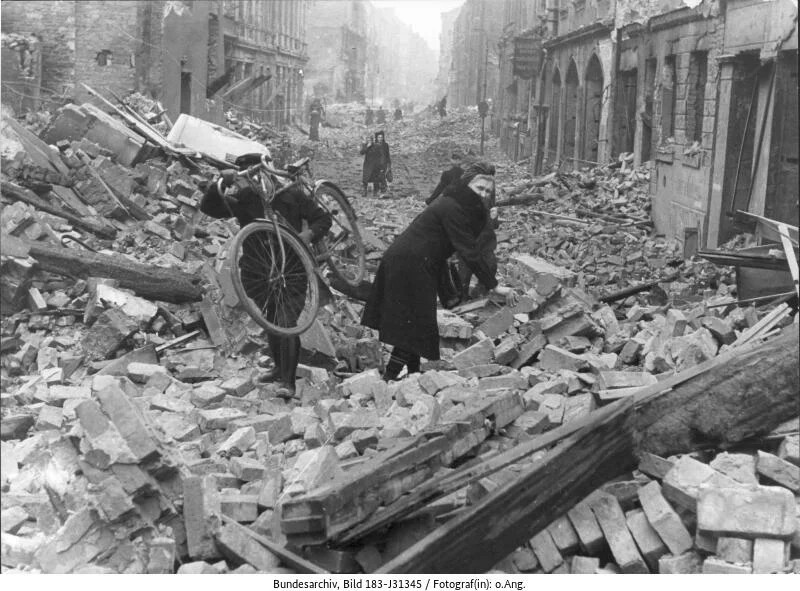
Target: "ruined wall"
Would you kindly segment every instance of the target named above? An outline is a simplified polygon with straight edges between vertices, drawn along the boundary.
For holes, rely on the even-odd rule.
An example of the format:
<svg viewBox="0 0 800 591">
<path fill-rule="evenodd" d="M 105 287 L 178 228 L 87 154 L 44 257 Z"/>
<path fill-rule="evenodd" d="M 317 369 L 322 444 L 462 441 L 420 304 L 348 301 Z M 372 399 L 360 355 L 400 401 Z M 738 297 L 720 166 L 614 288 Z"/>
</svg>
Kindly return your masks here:
<svg viewBox="0 0 800 591">
<path fill-rule="evenodd" d="M 188 83 L 190 95 L 188 102 L 191 115 L 209 120 L 209 110 L 206 101 L 206 89 L 208 82 L 209 14 L 212 2 L 204 1 L 195 1 L 190 5 L 186 3 L 166 3 L 158 14 L 154 15 L 162 20 L 163 39 L 161 67 L 162 71 L 161 100 L 173 122 L 181 112 L 182 77 L 190 76 Z"/>
<path fill-rule="evenodd" d="M 653 31 L 641 49 L 640 71 L 644 72 L 646 59 L 657 59 L 658 68 L 655 80 L 653 114 L 654 164 L 651 176 L 652 215 L 658 232 L 683 243 L 688 233 L 698 233 L 698 244 L 705 244 L 704 230 L 708 207 L 719 76 L 718 58 L 722 53 L 724 26 L 716 14 L 704 17 L 700 8 L 686 9 L 656 18 L 650 23 Z M 704 89 L 698 87 L 698 64 L 704 58 L 706 65 Z M 674 60 L 674 81 L 665 65 Z M 669 98 L 673 92 L 674 113 L 670 114 Z M 641 76 L 642 87 L 646 83 Z"/>
<path fill-rule="evenodd" d="M 67 95 L 72 94 L 75 78 L 75 61 L 76 39 L 75 18 L 76 2 L 64 0 L 60 2 L 25 2 L 4 0 L 0 5 L 2 31 L 8 33 L 32 33 L 38 36 L 41 42 L 42 94 Z"/>
<path fill-rule="evenodd" d="M 476 106 L 483 94 L 482 88 L 485 71 L 487 75 L 487 100 L 497 101 L 499 55 L 497 45 L 502 33 L 504 13 L 498 9 L 498 3 L 490 0 L 467 0 L 461 8 L 454 24 L 453 65 L 448 101 L 451 106 Z M 489 53 L 487 68 L 486 51 L 487 45 Z"/>
<path fill-rule="evenodd" d="M 75 63 L 75 81 L 84 83 L 101 93 L 107 88 L 120 96 L 140 89 L 137 81 L 136 60 L 141 46 L 142 28 L 139 18 L 139 2 L 135 0 L 123 0 L 117 1 L 100 0 L 96 1 L 80 1 L 75 4 L 76 42 Z M 81 100 L 88 100 L 89 96 L 78 83 L 75 94 Z"/>
</svg>

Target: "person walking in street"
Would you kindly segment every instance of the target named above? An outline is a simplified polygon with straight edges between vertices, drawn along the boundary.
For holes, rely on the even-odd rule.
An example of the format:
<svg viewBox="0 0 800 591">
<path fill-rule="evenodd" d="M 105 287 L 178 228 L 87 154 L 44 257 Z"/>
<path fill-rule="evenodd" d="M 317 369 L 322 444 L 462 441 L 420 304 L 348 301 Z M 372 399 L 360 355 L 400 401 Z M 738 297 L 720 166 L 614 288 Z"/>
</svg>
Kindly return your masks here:
<svg viewBox="0 0 800 591">
<path fill-rule="evenodd" d="M 374 121 L 374 113 L 372 109 L 368 105 L 365 115 L 365 125 L 368 126 L 372 125 Z"/>
<path fill-rule="evenodd" d="M 385 142 L 385 135 L 383 131 L 377 131 L 374 135 L 374 139 L 366 137 L 360 148 L 360 154 L 364 155 L 362 174 L 363 191 L 362 196 L 367 197 L 368 184 L 372 183 L 373 187 L 373 196 L 377 196 L 378 192 L 385 192 L 387 188 L 387 174 L 390 174 L 391 166 L 391 161 L 389 145 Z"/>
<path fill-rule="evenodd" d="M 379 331 L 380 340 L 394 347 L 383 377 L 387 380 L 395 380 L 406 366 L 410 374 L 420 371 L 421 357 L 437 361 L 440 357 L 437 318 L 437 288 L 448 258 L 456 251 L 484 285 L 495 293 L 505 297 L 508 305 L 516 304 L 516 295 L 510 287 L 499 285 L 494 273 L 480 251 L 478 238 L 487 221 L 487 212 L 482 199 L 490 196 L 494 186 L 494 166 L 484 162 L 471 164 L 456 182 L 449 186 L 444 195 L 422 211 L 384 253 L 362 315 L 362 324 Z"/>
<path fill-rule="evenodd" d="M 397 107 L 394 112 L 393 117 L 394 121 L 400 121 L 403 119 L 403 115 L 402 111 L 400 107 Z"/>
<path fill-rule="evenodd" d="M 379 126 L 386 123 L 386 111 L 384 110 L 382 105 L 381 105 L 377 112 L 376 117 L 376 122 Z"/>
<path fill-rule="evenodd" d="M 310 108 L 310 115 L 309 119 L 310 123 L 310 132 L 309 136 L 311 141 L 319 141 L 319 128 L 323 113 L 323 108 L 319 99 L 315 98 L 312 102 Z"/>
<path fill-rule="evenodd" d="M 429 205 L 439 197 L 447 186 L 459 179 L 463 173 L 461 166 L 462 158 L 460 154 L 456 152 L 453 152 L 450 157 L 450 168 L 442 172 L 439 182 L 429 197 L 425 202 Z"/>
<path fill-rule="evenodd" d="M 445 96 L 438 102 L 437 107 L 438 113 L 440 117 L 441 118 L 442 118 L 446 117 L 447 113 L 446 109 L 447 103 L 447 96 Z"/>
<path fill-rule="evenodd" d="M 217 181 L 208 186 L 200 203 L 200 211 L 217 219 L 235 217 L 241 227 L 265 215 L 262 198 L 246 179 L 236 176 L 235 170 L 225 170 Z M 286 220 L 306 243 L 313 244 L 325 236 L 332 226 L 331 215 L 298 188 L 279 193 L 272 202 L 273 209 Z M 275 382 L 278 386 L 276 396 L 290 398 L 294 395 L 296 374 L 300 353 L 300 340 L 298 336 L 279 336 L 267 333 L 269 352 L 274 364 L 273 370 L 263 374 L 258 378 L 259 383 Z M 247 248 L 257 248 L 256 244 L 244 242 L 241 275 L 244 283 L 257 279 L 246 274 Z M 301 287 L 296 291 L 304 296 L 305 290 Z M 302 301 L 296 308 L 302 310 Z M 309 226 L 303 230 L 304 221 Z M 255 302 L 262 307 L 264 302 Z M 257 293 L 256 288 L 249 293 Z"/>
</svg>

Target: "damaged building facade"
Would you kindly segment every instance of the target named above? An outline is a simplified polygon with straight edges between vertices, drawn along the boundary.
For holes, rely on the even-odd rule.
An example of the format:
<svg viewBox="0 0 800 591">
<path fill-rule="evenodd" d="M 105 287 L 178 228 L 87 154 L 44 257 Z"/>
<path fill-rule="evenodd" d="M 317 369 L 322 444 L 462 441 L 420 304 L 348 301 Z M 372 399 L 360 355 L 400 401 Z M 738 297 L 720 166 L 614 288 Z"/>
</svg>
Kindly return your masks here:
<svg viewBox="0 0 800 591">
<path fill-rule="evenodd" d="M 378 106 L 382 103 L 388 109 L 394 99 L 423 101 L 429 97 L 420 95 L 420 88 L 432 87 L 437 73 L 435 55 L 420 36 L 405 23 L 399 20 L 392 10 L 382 9 L 379 4 L 358 0 L 316 0 L 311 4 L 308 34 L 311 51 L 306 84 L 308 95 L 338 102 L 366 102 Z"/>
<path fill-rule="evenodd" d="M 503 24 L 503 14 L 492 0 L 466 0 L 460 10 L 453 27 L 453 39 L 452 60 L 450 67 L 448 103 L 453 106 L 475 106 L 483 100 L 496 102 L 498 91 L 498 69 L 499 61 L 498 46 Z"/>
<path fill-rule="evenodd" d="M 650 166 L 652 213 L 657 232 L 681 243 L 687 255 L 699 248 L 718 246 L 748 228 L 735 213 L 739 209 L 796 225 L 798 220 L 797 183 L 797 4 L 789 0 L 670 0 L 658 2 L 611 0 L 546 0 L 525 2 L 506 0 L 497 49 L 500 55 L 492 126 L 505 153 L 516 160 L 528 158 L 534 175 L 553 169 L 577 169 L 617 161 L 622 154 L 632 164 Z M 519 58 L 535 60 L 535 49 L 520 54 L 518 47 L 523 43 L 544 48 L 532 86 L 520 73 Z M 461 104 L 476 104 L 475 79 L 461 78 L 450 90 Z M 492 23 L 467 1 L 458 20 L 488 25 Z M 459 46 L 467 29 L 453 37 L 454 64 L 470 53 Z M 481 67 L 472 63 L 473 78 Z M 470 70 L 464 63 L 456 71 Z"/>
<path fill-rule="evenodd" d="M 60 102 L 88 100 L 90 95 L 81 82 L 101 92 L 110 91 L 121 97 L 136 91 L 159 100 L 172 120 L 182 113 L 217 122 L 222 120 L 223 108 L 240 110 L 258 119 L 274 123 L 284 122 L 303 102 L 302 70 L 306 62 L 305 29 L 306 2 L 251 2 L 242 0 L 150 1 L 135 0 L 103 1 L 2 2 L 2 33 L 34 35 L 39 41 L 41 57 L 40 100 Z"/>
</svg>

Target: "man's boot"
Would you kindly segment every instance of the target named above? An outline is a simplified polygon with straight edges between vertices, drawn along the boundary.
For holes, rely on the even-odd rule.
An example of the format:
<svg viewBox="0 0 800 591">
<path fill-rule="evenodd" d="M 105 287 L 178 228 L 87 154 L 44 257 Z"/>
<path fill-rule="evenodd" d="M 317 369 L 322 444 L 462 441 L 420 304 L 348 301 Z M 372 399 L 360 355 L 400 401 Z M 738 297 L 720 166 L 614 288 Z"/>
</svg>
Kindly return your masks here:
<svg viewBox="0 0 800 591">
<path fill-rule="evenodd" d="M 281 369 L 282 381 L 293 389 L 295 385 L 297 366 L 299 362 L 300 351 L 301 347 L 299 336 L 292 336 L 290 337 L 281 337 Z"/>
<path fill-rule="evenodd" d="M 268 333 L 267 338 L 270 352 L 274 365 L 272 369 L 261 373 L 256 380 L 263 384 L 273 382 L 282 381 L 283 377 L 282 368 L 282 338 L 272 334 Z"/>
</svg>

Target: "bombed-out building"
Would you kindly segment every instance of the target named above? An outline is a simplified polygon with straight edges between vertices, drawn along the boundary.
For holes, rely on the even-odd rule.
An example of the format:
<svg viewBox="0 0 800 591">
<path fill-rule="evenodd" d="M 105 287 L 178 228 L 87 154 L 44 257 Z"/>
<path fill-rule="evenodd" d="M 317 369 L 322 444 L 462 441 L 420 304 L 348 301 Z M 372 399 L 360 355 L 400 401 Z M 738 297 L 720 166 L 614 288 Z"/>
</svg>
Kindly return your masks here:
<svg viewBox="0 0 800 591">
<path fill-rule="evenodd" d="M 121 97 L 136 91 L 160 101 L 173 121 L 181 113 L 221 122 L 223 109 L 234 109 L 268 122 L 284 122 L 302 102 L 303 68 L 307 60 L 305 40 L 306 1 L 197 0 L 192 2 L 177 0 L 129 0 L 111 1 L 63 0 L 32 2 L 2 1 L 2 30 L 5 35 L 33 35 L 38 41 L 39 101 L 63 102 L 67 100 L 85 101 L 91 99 L 84 84 L 101 93 Z M 19 68 L 11 61 L 4 61 L 4 81 L 19 76 Z"/>
</svg>

